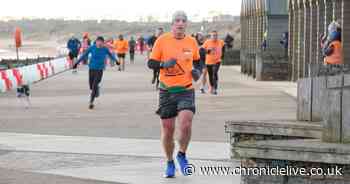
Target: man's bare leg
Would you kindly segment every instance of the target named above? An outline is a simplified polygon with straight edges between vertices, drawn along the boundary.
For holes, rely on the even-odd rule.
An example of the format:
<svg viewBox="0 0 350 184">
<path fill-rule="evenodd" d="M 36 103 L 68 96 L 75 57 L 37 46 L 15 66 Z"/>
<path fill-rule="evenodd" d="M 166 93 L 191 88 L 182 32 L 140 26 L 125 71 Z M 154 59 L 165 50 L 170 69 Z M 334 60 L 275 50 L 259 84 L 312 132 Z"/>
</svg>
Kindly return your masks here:
<svg viewBox="0 0 350 184">
<path fill-rule="evenodd" d="M 171 118 L 169 119 L 162 119 L 161 122 L 161 140 L 163 148 L 164 151 L 167 159 L 167 161 L 169 161 L 173 160 L 173 154 L 175 145 L 174 141 L 175 123 L 176 118 Z"/>
<path fill-rule="evenodd" d="M 186 153 L 187 149 L 191 139 L 192 132 L 192 128 L 193 112 L 189 110 L 182 110 L 184 111 L 180 111 L 178 115 L 179 126 L 180 130 L 179 143 L 180 148 L 179 151 L 183 153 Z"/>
</svg>

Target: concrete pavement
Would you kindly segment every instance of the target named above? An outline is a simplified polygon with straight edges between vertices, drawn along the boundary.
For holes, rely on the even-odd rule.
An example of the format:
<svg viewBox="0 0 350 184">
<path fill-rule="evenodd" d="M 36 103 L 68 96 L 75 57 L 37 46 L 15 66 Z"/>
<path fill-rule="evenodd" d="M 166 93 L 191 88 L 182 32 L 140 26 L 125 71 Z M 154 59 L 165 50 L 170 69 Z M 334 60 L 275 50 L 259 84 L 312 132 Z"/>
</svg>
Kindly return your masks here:
<svg viewBox="0 0 350 184">
<path fill-rule="evenodd" d="M 94 181 L 105 181 L 127 183 L 142 183 L 146 178 L 149 183 L 211 183 L 218 181 L 225 183 L 232 183 L 233 179 L 239 182 L 239 176 L 205 176 L 200 171 L 201 166 L 234 166 L 228 161 L 229 155 L 229 145 L 226 143 L 204 142 L 193 142 L 188 153 L 191 157 L 191 164 L 197 167 L 197 172 L 189 180 L 177 173 L 178 177 L 176 180 L 162 179 L 164 162 L 160 148 L 160 142 L 156 140 L 128 139 L 114 138 L 72 136 L 37 135 L 33 134 L 4 133 L 0 133 L 0 160 L 0 166 L 5 166 L 10 169 L 29 171 L 37 173 L 88 179 Z M 238 166 L 238 162 L 234 165 Z"/>
<path fill-rule="evenodd" d="M 25 110 L 13 92 L 0 95 L 0 168 L 4 168 L 6 172 L 12 172 L 16 179 L 10 182 L 14 184 L 22 184 L 32 172 L 32 178 L 41 177 L 53 177 L 52 182 L 61 179 L 70 179 L 72 184 L 89 183 L 117 182 L 124 183 L 176 183 L 239 183 L 239 177 L 227 176 L 202 176 L 198 173 L 191 177 L 185 177 L 179 176 L 172 180 L 165 180 L 160 177 L 163 172 L 163 162 L 159 139 L 159 119 L 154 113 L 157 106 L 157 94 L 150 82 L 152 73 L 146 68 L 144 56 L 137 56 L 136 65 L 127 65 L 126 72 L 118 72 L 116 68 L 108 68 L 105 73 L 102 85 L 101 97 L 97 99 L 96 109 L 92 111 L 87 109 L 88 102 L 87 71 L 83 66 L 77 75 L 68 72 L 32 86 L 32 108 Z M 224 133 L 224 123 L 229 120 L 294 119 L 296 106 L 294 98 L 286 93 L 286 89 L 294 92 L 295 84 L 287 82 L 257 82 L 240 74 L 234 67 L 222 67 L 220 75 L 220 89 L 218 97 L 207 94 L 197 94 L 197 113 L 193 126 L 193 142 L 189 154 L 192 162 L 198 167 L 205 165 L 219 165 L 238 166 L 238 163 L 228 162 L 229 154 L 228 135 Z M 4 176 L 0 176 L 0 181 Z"/>
<path fill-rule="evenodd" d="M 50 174 L 45 174 L 29 172 L 14 170 L 0 169 L 0 184 L 46 184 L 52 182 L 50 183 L 61 184 L 97 184 L 95 183 L 102 184 L 124 184 L 122 183 L 100 181 L 96 180 L 82 179 L 71 177 L 54 175 Z"/>
<path fill-rule="evenodd" d="M 101 96 L 97 101 L 96 109 L 93 113 L 87 110 L 89 94 L 87 83 L 87 69 L 81 68 L 78 75 L 74 75 L 69 72 L 32 86 L 32 108 L 24 111 L 14 93 L 0 94 L 0 114 L 6 114 L 6 118 L 0 120 L 0 127 L 2 131 L 9 132 L 66 135 L 73 135 L 135 138 L 158 139 L 160 134 L 159 129 L 159 120 L 155 113 L 157 105 L 157 94 L 150 82 L 152 73 L 146 68 L 144 60 L 139 55 L 136 66 L 127 65 L 127 72 L 117 72 L 116 68 L 109 69 L 105 72 L 102 87 Z M 197 106 L 198 112 L 194 121 L 194 128 L 193 139 L 199 141 L 228 141 L 227 137 L 224 133 L 223 126 L 225 121 L 232 120 L 295 119 L 295 111 L 296 107 L 294 99 L 285 93 L 283 89 L 290 87 L 290 83 L 279 82 L 275 83 L 265 82 L 257 82 L 243 75 L 229 67 L 222 67 L 220 75 L 220 96 L 213 96 L 206 94 L 197 94 Z"/>
</svg>

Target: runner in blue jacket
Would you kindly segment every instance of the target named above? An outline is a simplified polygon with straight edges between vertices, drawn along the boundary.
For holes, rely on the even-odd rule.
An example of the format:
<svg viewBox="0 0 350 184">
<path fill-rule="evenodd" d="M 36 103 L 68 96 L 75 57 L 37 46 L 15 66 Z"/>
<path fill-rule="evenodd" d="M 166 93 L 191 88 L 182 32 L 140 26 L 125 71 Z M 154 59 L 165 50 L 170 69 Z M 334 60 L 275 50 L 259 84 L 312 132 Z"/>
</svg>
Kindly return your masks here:
<svg viewBox="0 0 350 184">
<path fill-rule="evenodd" d="M 109 50 L 104 44 L 104 38 L 102 37 L 98 37 L 95 44 L 87 49 L 74 65 L 72 69 L 76 69 L 79 63 L 87 59 L 90 54 L 91 56 L 89 64 L 89 86 L 91 91 L 89 109 L 93 109 L 94 107 L 94 102 L 95 98 L 99 97 L 99 83 L 101 82 L 103 74 L 103 70 L 105 69 L 105 65 L 106 57 L 110 57 L 111 61 L 115 62 L 118 66 L 120 64 L 116 58 Z"/>
</svg>

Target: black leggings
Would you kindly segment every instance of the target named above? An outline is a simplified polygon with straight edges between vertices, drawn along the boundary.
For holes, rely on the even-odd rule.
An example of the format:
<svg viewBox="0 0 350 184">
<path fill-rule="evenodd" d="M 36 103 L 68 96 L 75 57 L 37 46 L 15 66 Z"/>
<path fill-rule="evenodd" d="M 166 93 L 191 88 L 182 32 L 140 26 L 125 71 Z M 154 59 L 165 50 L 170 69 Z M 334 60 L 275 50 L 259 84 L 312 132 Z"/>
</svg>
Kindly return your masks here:
<svg viewBox="0 0 350 184">
<path fill-rule="evenodd" d="M 209 82 L 212 87 L 216 90 L 218 87 L 218 79 L 219 81 L 218 74 L 220 66 L 220 63 L 216 63 L 218 64 L 211 65 L 207 65 L 208 74 L 209 78 Z"/>
<path fill-rule="evenodd" d="M 135 51 L 129 51 L 130 61 L 133 62 L 134 62 L 134 59 Z"/>
<path fill-rule="evenodd" d="M 97 94 L 97 91 L 99 87 L 99 83 L 101 82 L 103 74 L 103 70 L 96 70 L 90 69 L 89 72 L 89 86 L 91 91 L 90 102 L 91 103 L 93 103 L 95 98 Z"/>
</svg>

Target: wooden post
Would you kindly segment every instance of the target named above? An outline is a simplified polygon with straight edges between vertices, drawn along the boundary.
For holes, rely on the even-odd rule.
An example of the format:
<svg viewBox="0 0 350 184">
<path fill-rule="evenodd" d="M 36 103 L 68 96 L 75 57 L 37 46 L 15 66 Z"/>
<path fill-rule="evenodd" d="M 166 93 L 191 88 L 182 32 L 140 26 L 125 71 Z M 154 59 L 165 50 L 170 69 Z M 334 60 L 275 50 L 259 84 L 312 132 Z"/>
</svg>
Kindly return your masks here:
<svg viewBox="0 0 350 184">
<path fill-rule="evenodd" d="M 342 12 L 342 42 L 344 57 L 344 63 L 346 64 L 350 64 L 350 4 L 349 0 L 343 0 L 342 5 L 343 3 Z"/>
<path fill-rule="evenodd" d="M 317 30 L 318 32 L 317 25 L 317 5 L 316 1 L 318 0 L 310 0 L 310 33 L 309 31 L 310 37 L 310 43 L 309 41 L 310 47 L 310 51 L 309 60 L 311 65 L 315 65 L 318 61 L 317 54 L 317 45 L 318 35 Z"/>
<path fill-rule="evenodd" d="M 324 18 L 325 22 L 325 32 L 323 33 L 328 34 L 327 32 L 328 30 L 328 26 L 333 20 L 333 4 L 332 0 L 324 0 L 325 10 L 325 20 Z"/>
<path fill-rule="evenodd" d="M 333 0 L 333 20 L 335 21 L 339 21 L 337 22 L 341 23 L 342 11 L 342 0 Z"/>
<path fill-rule="evenodd" d="M 257 0 L 253 0 L 252 7 L 252 21 L 253 19 L 252 28 L 252 40 L 252 58 L 252 75 L 254 79 L 256 76 L 256 55 L 257 49 L 256 45 L 257 41 L 257 30 L 258 26 L 257 17 L 257 10 L 256 3 L 257 5 Z"/>
<path fill-rule="evenodd" d="M 298 46 L 297 50 L 298 54 L 298 78 L 303 78 L 304 76 L 304 11 L 303 0 L 298 0 L 298 4 L 297 6 L 299 7 L 298 12 L 299 16 L 298 17 L 298 32 L 299 34 L 297 40 L 298 38 Z"/>
<path fill-rule="evenodd" d="M 294 44 L 293 40 L 294 36 L 294 15 L 293 0 L 289 0 L 289 31 L 288 29 L 289 34 L 288 43 L 289 41 L 288 50 L 288 58 L 289 64 L 290 80 L 293 81 L 294 73 L 294 62 L 293 62 Z"/>
<path fill-rule="evenodd" d="M 304 36 L 303 53 L 304 53 L 302 63 L 303 61 L 303 75 L 304 77 L 308 77 L 309 72 L 310 54 L 310 37 L 311 39 L 310 33 L 311 15 L 310 11 L 311 11 L 309 0 L 304 0 L 304 28 L 303 32 Z"/>
<path fill-rule="evenodd" d="M 317 0 L 316 3 L 318 13 L 317 14 L 317 49 L 316 53 L 317 61 L 318 66 L 323 64 L 323 57 L 321 53 L 321 40 L 320 42 L 321 36 L 325 34 L 325 8 L 324 1 L 322 0 Z"/>
<path fill-rule="evenodd" d="M 298 40 L 299 34 L 298 29 L 299 11 L 298 13 L 299 9 L 297 2 L 297 0 L 293 0 L 292 3 L 294 16 L 293 14 L 294 21 L 293 19 L 293 81 L 297 81 L 299 77 L 298 76 Z"/>
</svg>

